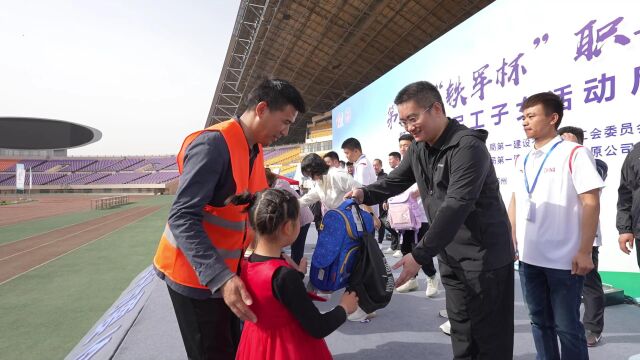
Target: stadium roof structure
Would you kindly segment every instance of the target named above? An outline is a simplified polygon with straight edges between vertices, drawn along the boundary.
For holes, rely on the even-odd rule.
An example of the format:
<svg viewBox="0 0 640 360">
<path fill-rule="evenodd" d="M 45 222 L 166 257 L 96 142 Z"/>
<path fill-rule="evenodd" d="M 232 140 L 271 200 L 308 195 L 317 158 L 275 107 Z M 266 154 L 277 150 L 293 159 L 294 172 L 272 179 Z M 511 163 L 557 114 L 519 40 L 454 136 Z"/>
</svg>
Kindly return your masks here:
<svg viewBox="0 0 640 360">
<path fill-rule="evenodd" d="M 101 140 L 102 134 L 100 131 L 91 127 L 61 120 L 21 117 L 0 117 L 0 148 L 5 149 L 36 150 L 43 150 L 68 149 L 83 146 Z"/>
<path fill-rule="evenodd" d="M 244 111 L 243 100 L 250 90 L 266 77 L 287 79 L 301 91 L 307 105 L 308 112 L 296 121 L 288 136 L 280 140 L 278 144 L 304 142 L 307 123 L 313 116 L 327 112 L 377 79 L 409 57 L 494 1 L 492 0 L 323 0 L 313 1 L 291 0 L 242 0 L 239 9 L 224 63 L 205 126 L 220 122 Z"/>
</svg>

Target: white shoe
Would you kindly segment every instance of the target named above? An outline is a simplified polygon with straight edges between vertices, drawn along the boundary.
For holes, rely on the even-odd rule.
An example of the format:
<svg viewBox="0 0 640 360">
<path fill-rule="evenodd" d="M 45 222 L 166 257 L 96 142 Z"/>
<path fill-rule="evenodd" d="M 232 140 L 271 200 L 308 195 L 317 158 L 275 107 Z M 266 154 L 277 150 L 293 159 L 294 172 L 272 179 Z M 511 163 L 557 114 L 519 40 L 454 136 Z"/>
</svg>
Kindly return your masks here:
<svg viewBox="0 0 640 360">
<path fill-rule="evenodd" d="M 426 283 L 427 287 L 425 292 L 426 296 L 430 298 L 435 296 L 438 294 L 439 290 L 438 291 L 439 281 L 437 275 L 435 275 L 431 277 L 427 277 Z"/>
<path fill-rule="evenodd" d="M 403 256 L 402 252 L 400 251 L 402 250 L 396 250 L 393 254 L 392 256 L 396 258 L 402 258 Z"/>
<path fill-rule="evenodd" d="M 396 291 L 400 293 L 404 293 L 417 290 L 419 288 L 417 280 L 413 278 L 409 280 L 404 284 L 396 288 Z"/>
<path fill-rule="evenodd" d="M 450 336 L 451 326 L 449 321 L 448 321 L 444 323 L 440 326 L 440 328 L 443 333 Z"/>
<path fill-rule="evenodd" d="M 332 296 L 332 292 L 318 291 L 315 294 L 315 295 L 323 298 L 328 301 L 330 300 Z"/>
<path fill-rule="evenodd" d="M 346 317 L 349 321 L 358 322 L 364 321 L 372 318 L 376 316 L 377 315 L 375 311 L 369 314 L 368 314 L 358 306 L 358 307 L 355 312 L 354 312 Z"/>
<path fill-rule="evenodd" d="M 390 254 L 394 253 L 395 250 L 394 250 L 390 247 L 384 250 L 383 251 L 384 254 Z"/>
</svg>

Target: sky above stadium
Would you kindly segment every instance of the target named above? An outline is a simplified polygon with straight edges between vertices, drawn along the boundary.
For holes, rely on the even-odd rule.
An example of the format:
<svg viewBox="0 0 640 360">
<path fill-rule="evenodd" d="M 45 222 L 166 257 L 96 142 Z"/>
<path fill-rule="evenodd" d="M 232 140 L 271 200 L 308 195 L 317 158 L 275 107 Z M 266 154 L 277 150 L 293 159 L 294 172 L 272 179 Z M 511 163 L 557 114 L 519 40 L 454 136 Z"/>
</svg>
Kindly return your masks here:
<svg viewBox="0 0 640 360">
<path fill-rule="evenodd" d="M 103 136 L 100 142 L 69 150 L 69 155 L 134 155 L 175 154 L 187 134 L 204 126 L 224 60 L 238 10 L 239 0 L 196 0 L 184 1 L 162 0 L 101 0 L 63 1 L 33 0 L 29 1 L 4 1 L 0 7 L 0 43 L 2 54 L 0 58 L 0 116 L 39 117 L 69 121 L 93 127 L 101 131 Z"/>
</svg>

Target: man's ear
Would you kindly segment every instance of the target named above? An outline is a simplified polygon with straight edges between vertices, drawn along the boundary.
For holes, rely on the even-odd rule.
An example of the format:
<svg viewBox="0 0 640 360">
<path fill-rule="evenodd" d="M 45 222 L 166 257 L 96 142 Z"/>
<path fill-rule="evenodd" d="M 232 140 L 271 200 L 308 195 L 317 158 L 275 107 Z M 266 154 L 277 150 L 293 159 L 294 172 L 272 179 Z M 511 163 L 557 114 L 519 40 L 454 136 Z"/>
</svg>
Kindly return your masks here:
<svg viewBox="0 0 640 360">
<path fill-rule="evenodd" d="M 255 107 L 255 111 L 258 117 L 262 117 L 266 110 L 267 112 L 268 110 L 268 105 L 266 101 L 260 101 Z"/>
<path fill-rule="evenodd" d="M 559 115 L 556 113 L 552 113 L 551 118 L 550 124 L 554 125 L 558 122 L 559 118 Z"/>
</svg>

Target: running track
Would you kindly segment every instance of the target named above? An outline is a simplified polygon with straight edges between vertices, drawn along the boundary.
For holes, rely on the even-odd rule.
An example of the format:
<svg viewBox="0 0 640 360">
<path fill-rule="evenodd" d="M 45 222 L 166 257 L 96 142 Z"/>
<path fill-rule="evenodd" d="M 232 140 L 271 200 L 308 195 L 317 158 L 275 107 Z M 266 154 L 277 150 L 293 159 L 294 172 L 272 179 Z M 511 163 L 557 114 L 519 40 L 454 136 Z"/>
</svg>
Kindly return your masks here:
<svg viewBox="0 0 640 360">
<path fill-rule="evenodd" d="M 137 221 L 159 210 L 163 206 L 139 206 L 107 215 L 96 219 L 54 230 L 20 240 L 0 245 L 0 285 L 77 249 L 98 239 L 110 234 L 127 225 Z"/>
</svg>

